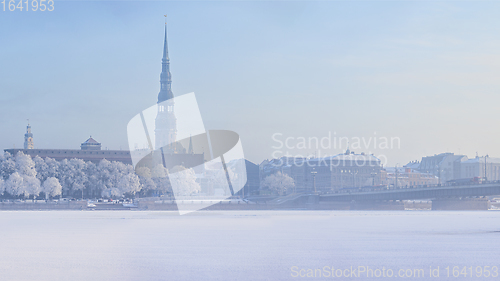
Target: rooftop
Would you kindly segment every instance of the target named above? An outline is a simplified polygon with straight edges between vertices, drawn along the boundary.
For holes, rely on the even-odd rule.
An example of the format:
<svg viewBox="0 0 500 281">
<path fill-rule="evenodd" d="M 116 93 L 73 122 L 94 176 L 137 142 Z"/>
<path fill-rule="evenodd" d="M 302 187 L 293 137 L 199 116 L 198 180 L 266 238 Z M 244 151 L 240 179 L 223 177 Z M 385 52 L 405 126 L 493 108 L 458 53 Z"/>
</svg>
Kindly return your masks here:
<svg viewBox="0 0 500 281">
<path fill-rule="evenodd" d="M 86 140 L 83 144 L 99 144 L 98 142 L 91 137 L 90 138 Z"/>
</svg>

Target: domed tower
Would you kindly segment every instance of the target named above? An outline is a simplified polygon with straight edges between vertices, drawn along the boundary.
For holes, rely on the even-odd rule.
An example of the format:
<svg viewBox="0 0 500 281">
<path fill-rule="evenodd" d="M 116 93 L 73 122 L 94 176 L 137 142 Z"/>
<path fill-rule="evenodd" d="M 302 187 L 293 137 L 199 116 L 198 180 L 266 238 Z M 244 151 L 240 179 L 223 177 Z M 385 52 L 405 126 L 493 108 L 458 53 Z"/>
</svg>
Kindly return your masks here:
<svg viewBox="0 0 500 281">
<path fill-rule="evenodd" d="M 85 141 L 85 142 L 81 144 L 81 150 L 101 150 L 101 143 L 98 142 L 90 136 L 90 138 Z"/>
<path fill-rule="evenodd" d="M 174 112 L 173 94 L 171 88 L 171 83 L 172 83 L 170 70 L 169 68 L 170 64 L 169 60 L 167 40 L 167 26 L 165 22 L 165 31 L 164 46 L 162 62 L 162 71 L 160 75 L 160 91 L 158 95 L 158 109 L 157 116 L 155 120 L 155 148 L 158 149 L 162 148 L 169 150 L 174 150 L 170 148 L 164 148 L 166 145 L 174 143 L 176 140 L 176 120 Z"/>
<path fill-rule="evenodd" d="M 24 140 L 24 149 L 34 149 L 33 135 L 31 131 L 31 127 L 28 121 L 27 129 Z"/>
</svg>

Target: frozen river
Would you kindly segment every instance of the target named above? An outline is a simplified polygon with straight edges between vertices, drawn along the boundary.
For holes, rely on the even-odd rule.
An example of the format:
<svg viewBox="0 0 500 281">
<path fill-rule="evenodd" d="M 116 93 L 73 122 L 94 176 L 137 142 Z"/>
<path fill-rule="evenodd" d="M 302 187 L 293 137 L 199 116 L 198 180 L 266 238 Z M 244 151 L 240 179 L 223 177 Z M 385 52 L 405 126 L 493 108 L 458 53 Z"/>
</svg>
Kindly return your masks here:
<svg viewBox="0 0 500 281">
<path fill-rule="evenodd" d="M 99 211 L 1 211 L 0 216 L 0 281 L 41 280 L 87 281 L 94 280 L 289 280 L 333 279 L 328 274 L 338 274 L 340 269 L 344 280 L 373 280 L 357 270 L 364 268 L 374 273 L 415 274 L 420 270 L 424 275 L 419 278 L 406 278 L 406 280 L 436 280 L 445 278 L 448 270 L 452 281 L 453 268 L 467 271 L 458 280 L 475 280 L 480 268 L 483 277 L 487 270 L 491 276 L 480 280 L 493 280 L 494 268 L 500 266 L 500 211 L 458 212 L 400 211 L 270 211 L 198 212 L 179 217 L 175 212 Z M 428 277 L 438 266 L 440 278 Z M 312 272 L 316 273 L 316 278 L 300 277 Z M 473 277 L 468 276 L 469 266 Z M 352 277 L 351 265 L 355 271 Z"/>
</svg>

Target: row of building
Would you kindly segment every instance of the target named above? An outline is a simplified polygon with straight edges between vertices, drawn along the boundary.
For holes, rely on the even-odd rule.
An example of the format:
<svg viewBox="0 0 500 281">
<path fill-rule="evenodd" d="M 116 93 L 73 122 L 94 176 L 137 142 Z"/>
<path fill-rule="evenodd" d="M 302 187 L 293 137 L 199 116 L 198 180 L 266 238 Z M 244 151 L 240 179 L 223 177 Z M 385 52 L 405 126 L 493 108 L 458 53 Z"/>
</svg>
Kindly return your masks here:
<svg viewBox="0 0 500 281">
<path fill-rule="evenodd" d="M 407 164 L 406 167 L 437 176 L 440 179 L 440 183 L 461 179 L 472 178 L 483 178 L 492 181 L 500 180 L 500 158 L 489 157 L 488 155 L 481 157 L 477 156 L 473 158 L 469 158 L 464 155 L 456 155 L 453 153 L 441 153 L 433 156 L 423 157 L 421 161 L 414 161 Z"/>
<path fill-rule="evenodd" d="M 292 177 L 296 183 L 296 192 L 307 191 L 330 192 L 344 189 L 380 187 L 402 188 L 443 184 L 450 184 L 461 181 L 473 181 L 482 180 L 495 181 L 500 180 L 500 158 L 494 158 L 489 156 L 470 158 L 464 155 L 456 155 L 452 153 L 444 153 L 431 156 L 423 157 L 421 161 L 413 161 L 402 167 L 383 167 L 380 160 L 371 154 L 357 154 L 349 150 L 344 153 L 322 158 L 290 158 L 284 157 L 279 159 L 265 160 L 259 165 L 259 175 L 261 180 L 270 175 L 279 171 Z"/>
<path fill-rule="evenodd" d="M 265 194 L 267 190 L 262 190 L 260 184 L 264 178 L 279 171 L 294 179 L 295 185 L 293 192 L 305 192 L 309 191 L 328 192 L 345 189 L 377 187 L 403 188 L 417 186 L 424 186 L 450 183 L 466 179 L 477 179 L 493 181 L 500 180 L 500 159 L 487 156 L 470 158 L 464 155 L 456 155 L 452 153 L 443 153 L 424 157 L 419 161 L 412 161 L 402 167 L 383 167 L 381 160 L 372 154 L 358 153 L 348 150 L 344 153 L 321 158 L 315 158 L 283 157 L 279 159 L 265 160 L 259 165 L 245 159 L 247 175 L 247 183 L 239 195 L 252 195 Z M 101 144 L 91 137 L 81 144 L 80 149 L 35 149 L 30 125 L 25 136 L 25 149 L 5 149 L 5 151 L 15 155 L 18 151 L 31 156 L 49 157 L 58 160 L 76 158 L 97 163 L 103 159 L 122 162 L 126 164 L 132 164 L 130 152 L 123 150 L 101 150 Z M 191 161 L 193 157 L 203 158 L 202 154 L 195 154 L 191 151 L 179 154 L 173 154 L 167 157 L 171 160 L 166 162 L 167 168 L 171 168 L 175 165 L 190 165 L 186 161 Z"/>
</svg>

